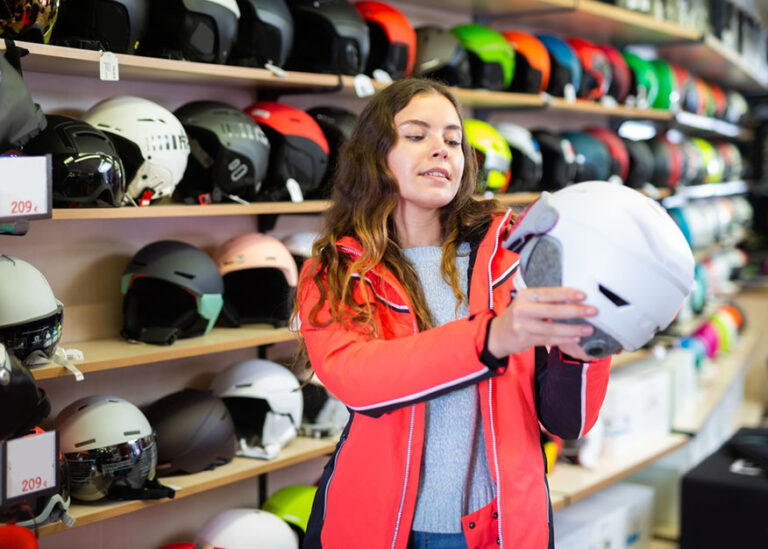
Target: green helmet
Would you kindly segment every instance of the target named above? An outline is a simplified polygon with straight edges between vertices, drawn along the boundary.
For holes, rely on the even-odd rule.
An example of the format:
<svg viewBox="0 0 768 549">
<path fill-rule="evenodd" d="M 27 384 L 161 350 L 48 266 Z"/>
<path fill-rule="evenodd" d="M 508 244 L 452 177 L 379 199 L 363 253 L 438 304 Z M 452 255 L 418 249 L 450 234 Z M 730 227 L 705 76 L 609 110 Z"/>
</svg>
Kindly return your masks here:
<svg viewBox="0 0 768 549">
<path fill-rule="evenodd" d="M 468 142 L 476 152 L 478 159 L 478 172 L 477 191 L 482 192 L 489 190 L 495 193 L 504 192 L 509 184 L 511 176 L 511 170 L 512 154 L 508 144 L 493 126 L 483 121 L 475 119 L 464 119 L 464 129 Z"/>
<path fill-rule="evenodd" d="M 659 59 L 650 62 L 657 74 L 659 85 L 659 91 L 655 100 L 650 106 L 657 109 L 670 110 L 679 106 L 681 98 L 680 87 L 674 70 L 670 64 L 663 60 Z"/>
<path fill-rule="evenodd" d="M 508 89 L 511 84 L 515 67 L 515 54 L 513 46 L 499 33 L 487 27 L 477 24 L 462 24 L 452 28 L 451 32 L 457 37 L 469 55 L 473 87 L 498 91 Z"/>
<path fill-rule="evenodd" d="M 623 51 L 622 55 L 632 71 L 633 77 L 632 93 L 637 97 L 640 85 L 645 89 L 647 101 L 649 106 L 653 106 L 656 102 L 659 92 L 659 78 L 652 63 L 643 59 L 637 55 L 627 51 Z"/>
<path fill-rule="evenodd" d="M 717 183 L 722 181 L 724 167 L 722 159 L 712 144 L 708 141 L 699 137 L 694 137 L 690 140 L 699 151 L 705 167 L 704 183 Z"/>
<path fill-rule="evenodd" d="M 279 517 L 289 524 L 299 536 L 300 540 L 300 545 L 303 539 L 311 512 L 314 499 L 317 490 L 316 486 L 292 485 L 283 488 L 277 491 L 268 498 L 262 505 L 262 510 L 267 511 Z"/>
</svg>

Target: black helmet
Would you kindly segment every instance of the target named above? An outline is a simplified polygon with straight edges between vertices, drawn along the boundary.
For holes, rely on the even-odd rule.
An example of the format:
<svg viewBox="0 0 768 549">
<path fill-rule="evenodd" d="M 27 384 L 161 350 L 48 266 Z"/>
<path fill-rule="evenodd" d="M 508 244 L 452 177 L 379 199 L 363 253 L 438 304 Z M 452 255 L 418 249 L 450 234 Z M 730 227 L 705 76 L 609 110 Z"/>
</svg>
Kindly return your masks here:
<svg viewBox="0 0 768 549">
<path fill-rule="evenodd" d="M 121 160 L 111 140 L 102 132 L 84 121 L 61 115 L 47 115 L 47 128 L 24 147 L 24 153 L 35 155 L 52 154 L 53 190 L 53 201 L 56 206 L 104 205 L 120 207 L 126 187 L 125 174 Z"/>
<path fill-rule="evenodd" d="M 646 141 L 636 141 L 624 138 L 624 142 L 629 156 L 629 173 L 624 185 L 633 188 L 640 188 L 645 184 L 650 182 L 654 171 L 654 154 Z"/>
<path fill-rule="evenodd" d="M 456 86 L 468 88 L 472 85 L 470 64 L 468 53 L 456 35 L 450 30 L 431 25 L 416 28 L 416 37 L 417 41 L 414 74 L 438 80 L 450 86 Z"/>
<path fill-rule="evenodd" d="M 323 182 L 308 198 L 326 199 L 330 197 L 330 187 L 336 168 L 341 147 L 351 136 L 357 120 L 357 115 L 345 109 L 331 106 L 318 106 L 305 111 L 317 122 L 326 138 L 330 150 L 328 166 Z"/>
<path fill-rule="evenodd" d="M 497 132 L 502 136 L 509 146 L 512 154 L 511 175 L 510 183 L 507 192 L 517 192 L 538 190 L 542 176 L 543 170 L 542 156 L 540 146 L 529 130 L 519 125 L 508 122 L 503 122 L 496 125 Z"/>
<path fill-rule="evenodd" d="M 576 182 L 591 181 L 597 180 L 601 181 L 605 181 L 611 176 L 612 159 L 606 146 L 598 139 L 584 132 L 578 131 L 563 132 L 563 136 L 572 143 L 576 156 L 577 169 Z"/>
<path fill-rule="evenodd" d="M 0 342 L 0 441 L 23 435 L 35 427 L 50 413 L 51 407 L 45 392 L 38 388 L 30 371 L 13 355 L 7 352 L 4 346 Z"/>
<path fill-rule="evenodd" d="M 267 173 L 270 145 L 262 129 L 246 114 L 240 110 L 224 103 L 213 101 L 194 101 L 179 108 L 174 113 L 182 124 L 190 140 L 190 155 L 184 175 L 175 192 L 186 202 L 195 203 L 220 202 L 230 195 L 236 195 L 246 200 L 254 199 L 259 188 Z"/>
<path fill-rule="evenodd" d="M 147 55 L 212 63 L 225 63 L 237 34 L 240 13 L 236 0 L 167 0 L 150 2 L 149 26 L 140 52 Z"/>
<path fill-rule="evenodd" d="M 0 37 L 40 43 L 49 43 L 59 11 L 59 0 L 4 0 L 0 5 Z"/>
<path fill-rule="evenodd" d="M 86 49 L 103 50 L 119 53 L 134 54 L 138 48 L 146 30 L 148 20 L 149 0 L 66 0 L 55 29 L 54 42 L 63 46 L 78 47 Z"/>
<path fill-rule="evenodd" d="M 128 339 L 160 344 L 172 344 L 176 339 L 205 335 L 213 326 L 223 306 L 223 280 L 216 265 L 210 257 L 201 250 L 187 243 L 176 241 L 157 241 L 144 247 L 136 253 L 127 266 L 122 277 L 121 289 L 124 296 L 123 307 L 123 328 L 121 334 Z"/>
<path fill-rule="evenodd" d="M 294 37 L 294 22 L 285 0 L 237 0 L 240 11 L 237 38 L 232 48 L 228 63 L 236 65 L 260 67 L 268 63 L 282 67 L 285 63 L 292 48 Z"/>
<path fill-rule="evenodd" d="M 576 176 L 577 168 L 575 151 L 570 141 L 563 136 L 547 130 L 536 130 L 531 133 L 539 144 L 542 156 L 542 176 L 539 190 L 546 191 L 555 191 L 573 183 Z"/>
<path fill-rule="evenodd" d="M 18 148 L 22 146 L 46 127 L 46 119 L 40 107 L 33 102 L 29 90 L 18 71 L 11 64 L 4 55 L 0 55 L 0 153 L 12 148 Z"/>
<path fill-rule="evenodd" d="M 287 0 L 295 25 L 294 43 L 286 65 L 290 70 L 326 73 L 337 73 L 353 75 L 364 72 L 370 51 L 369 30 L 365 22 L 354 6 L 345 0 Z"/>
<path fill-rule="evenodd" d="M 158 477 L 178 473 L 194 473 L 231 461 L 235 454 L 237 443 L 233 420 L 223 400 L 213 396 L 207 391 L 186 389 L 158 399 L 143 412 L 157 435 L 158 457 L 157 471 Z"/>
</svg>

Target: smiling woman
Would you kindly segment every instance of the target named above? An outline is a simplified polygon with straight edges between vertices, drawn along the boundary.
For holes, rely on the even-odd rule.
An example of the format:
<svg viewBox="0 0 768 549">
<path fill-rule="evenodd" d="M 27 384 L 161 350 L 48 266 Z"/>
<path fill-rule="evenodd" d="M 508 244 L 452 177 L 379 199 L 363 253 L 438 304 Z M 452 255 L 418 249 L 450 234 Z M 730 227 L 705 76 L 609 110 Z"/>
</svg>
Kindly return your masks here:
<svg viewBox="0 0 768 549">
<path fill-rule="evenodd" d="M 462 130 L 463 124 L 456 100 L 444 86 L 425 79 L 404 79 L 380 91 L 362 111 L 352 136 L 341 151 L 333 186 L 333 204 L 300 276 L 295 310 L 306 356 L 321 382 L 352 411 L 339 445 L 322 473 L 303 547 L 424 548 L 510 547 L 525 549 L 552 547 L 551 513 L 539 427 L 568 439 L 584 435 L 593 425 L 606 390 L 610 359 L 591 362 L 577 342 L 593 328 L 583 323 L 550 322 L 554 319 L 582 320 L 596 314 L 596 309 L 580 304 L 585 295 L 574 289 L 556 287 L 513 289 L 518 256 L 499 245 L 515 220 L 511 212 L 500 212 L 495 201 L 475 201 L 476 161 Z"/>
</svg>

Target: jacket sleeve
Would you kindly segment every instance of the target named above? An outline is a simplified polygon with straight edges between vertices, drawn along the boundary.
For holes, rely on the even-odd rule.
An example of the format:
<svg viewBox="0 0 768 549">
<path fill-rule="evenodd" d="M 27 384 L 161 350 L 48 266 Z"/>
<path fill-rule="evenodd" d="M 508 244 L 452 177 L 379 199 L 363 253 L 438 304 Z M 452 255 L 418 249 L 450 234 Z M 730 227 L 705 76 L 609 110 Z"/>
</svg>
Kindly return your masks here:
<svg viewBox="0 0 768 549">
<path fill-rule="evenodd" d="M 563 355 L 557 347 L 553 347 L 549 352 L 543 347 L 536 347 L 536 400 L 539 419 L 544 427 L 551 433 L 564 439 L 576 439 L 585 435 L 592 427 L 596 421 L 606 393 L 609 376 L 611 356 L 586 363 Z"/>
<path fill-rule="evenodd" d="M 486 342 L 489 323 L 495 314 L 489 311 L 451 322 L 422 332 L 391 339 L 373 338 L 335 321 L 324 327 L 313 326 L 309 319 L 310 311 L 319 298 L 319 291 L 310 277 L 301 284 L 299 309 L 300 331 L 304 339 L 312 367 L 327 389 L 354 411 L 374 416 L 472 384 L 503 371 L 507 364 L 487 360 Z M 320 319 L 327 319 L 329 315 L 327 303 L 318 314 Z"/>
</svg>

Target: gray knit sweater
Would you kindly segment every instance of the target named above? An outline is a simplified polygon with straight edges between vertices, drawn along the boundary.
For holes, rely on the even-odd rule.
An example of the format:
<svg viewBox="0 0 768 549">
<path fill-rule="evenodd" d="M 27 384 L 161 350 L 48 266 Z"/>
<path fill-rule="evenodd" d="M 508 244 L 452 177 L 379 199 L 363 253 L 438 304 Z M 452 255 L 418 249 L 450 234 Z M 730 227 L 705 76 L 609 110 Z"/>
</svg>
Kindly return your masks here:
<svg viewBox="0 0 768 549">
<path fill-rule="evenodd" d="M 472 385 L 426 401 L 426 427 L 418 496 L 412 530 L 439 533 L 461 533 L 461 517 L 486 505 L 495 497 L 495 487 L 490 473 L 483 440 L 483 431 L 476 385 Z M 439 325 L 468 315 L 468 304 L 464 301 L 456 312 L 456 299 L 449 284 L 442 279 L 440 268 L 442 248 L 430 246 L 405 249 L 403 254 L 415 268 L 435 323 Z M 457 256 L 457 268 L 462 289 L 467 287 L 469 244 L 460 245 Z"/>
</svg>

